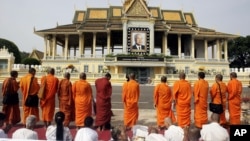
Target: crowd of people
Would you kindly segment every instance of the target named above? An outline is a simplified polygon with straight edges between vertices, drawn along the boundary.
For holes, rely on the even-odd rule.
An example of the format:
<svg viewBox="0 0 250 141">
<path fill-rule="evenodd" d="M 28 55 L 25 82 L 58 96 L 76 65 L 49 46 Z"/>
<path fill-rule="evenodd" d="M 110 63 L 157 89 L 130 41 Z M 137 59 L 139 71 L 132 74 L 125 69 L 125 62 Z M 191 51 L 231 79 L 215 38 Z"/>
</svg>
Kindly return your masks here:
<svg viewBox="0 0 250 141">
<path fill-rule="evenodd" d="M 50 68 L 47 75 L 41 78 L 41 85 L 39 85 L 37 77 L 35 76 L 36 72 L 35 68 L 30 68 L 28 74 L 23 77 L 17 83 L 18 71 L 11 71 L 11 77 L 4 80 L 2 87 L 3 96 L 5 100 L 0 118 L 5 124 L 0 132 L 0 137 L 4 137 L 11 127 L 21 121 L 25 128 L 16 130 L 13 134 L 12 138 L 37 139 L 37 134 L 33 130 L 37 121 L 43 121 L 46 132 L 46 138 L 52 140 L 76 140 L 93 141 L 98 140 L 98 136 L 97 131 L 111 130 L 112 140 L 164 140 L 168 141 L 209 140 L 223 141 L 229 139 L 228 131 L 223 127 L 229 123 L 230 125 L 241 124 L 240 118 L 241 112 L 240 99 L 241 101 L 242 86 L 241 82 L 237 79 L 237 75 L 234 71 L 230 75 L 230 80 L 227 84 L 223 82 L 223 77 L 220 73 L 215 76 L 215 82 L 209 91 L 209 84 L 205 79 L 205 72 L 198 72 L 198 78 L 192 89 L 191 85 L 186 79 L 185 73 L 179 73 L 179 80 L 175 82 L 172 88 L 168 85 L 166 76 L 161 76 L 161 83 L 155 86 L 153 94 L 154 104 L 157 115 L 157 120 L 156 127 L 146 127 L 137 125 L 139 110 L 138 102 L 140 97 L 140 87 L 137 81 L 134 72 L 126 75 L 127 81 L 123 83 L 121 96 L 124 107 L 123 125 L 118 127 L 112 127 L 111 124 L 112 111 L 111 100 L 112 95 L 111 74 L 107 72 L 104 77 L 96 79 L 95 83 L 96 93 L 96 97 L 94 97 L 90 83 L 87 81 L 87 77 L 85 73 L 80 73 L 79 79 L 72 84 L 70 80 L 70 73 L 65 73 L 64 78 L 60 80 L 56 77 L 54 68 Z M 215 104 L 223 104 L 223 110 L 222 114 L 212 113 L 210 121 L 208 118 L 208 104 L 207 104 L 210 92 L 211 102 Z M 39 99 L 40 103 L 29 105 L 26 101 L 32 97 L 38 99 L 37 95 L 41 87 L 44 87 L 44 96 Z M 22 102 L 23 114 L 21 119 L 19 105 L 19 101 L 12 103 L 7 101 L 13 101 L 13 99 L 18 93 L 19 87 L 22 94 Z M 74 121 L 77 131 L 75 138 L 71 135 L 69 128 L 69 124 Z M 191 102 L 192 96 L 194 99 L 194 127 L 191 123 Z M 226 104 L 228 101 L 229 119 L 227 123 L 225 116 Z M 59 112 L 55 112 L 55 100 L 58 96 L 59 104 Z M 133 131 L 132 139 L 127 135 L 127 131 Z M 39 115 L 39 104 L 40 105 L 42 116 Z M 28 135 L 22 136 L 25 132 Z M 51 125 L 53 121 L 56 125 Z M 176 115 L 174 110 L 176 108 Z"/>
</svg>

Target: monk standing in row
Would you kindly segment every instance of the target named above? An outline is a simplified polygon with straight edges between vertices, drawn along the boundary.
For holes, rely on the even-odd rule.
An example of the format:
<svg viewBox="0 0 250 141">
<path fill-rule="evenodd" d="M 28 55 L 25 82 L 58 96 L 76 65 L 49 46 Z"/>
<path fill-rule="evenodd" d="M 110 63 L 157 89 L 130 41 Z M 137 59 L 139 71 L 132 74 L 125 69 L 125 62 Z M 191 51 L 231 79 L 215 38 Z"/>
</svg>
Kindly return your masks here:
<svg viewBox="0 0 250 141">
<path fill-rule="evenodd" d="M 161 83 L 155 86 L 154 93 L 154 105 L 156 109 L 157 113 L 157 124 L 160 129 L 164 128 L 165 127 L 164 120 L 167 117 L 171 116 L 171 111 L 172 95 L 170 87 L 168 86 L 166 82 L 167 82 L 167 78 L 166 76 L 162 76 L 161 79 Z"/>
<path fill-rule="evenodd" d="M 65 114 L 65 119 L 63 124 L 68 127 L 72 119 L 74 112 L 74 103 L 72 93 L 72 83 L 70 81 L 70 73 L 66 72 L 64 75 L 64 79 L 60 80 L 57 93 L 58 94 L 59 104 L 59 110 Z"/>
<path fill-rule="evenodd" d="M 105 130 L 110 130 L 111 126 L 110 124 L 111 120 L 112 113 L 111 108 L 111 103 L 112 87 L 110 81 L 111 77 L 110 73 L 106 73 L 105 76 L 105 77 L 100 78 L 95 81 L 96 93 L 96 112 L 95 125 L 100 131 Z"/>
<path fill-rule="evenodd" d="M 123 89 L 122 100 L 124 104 L 124 125 L 128 131 L 129 130 L 137 123 L 139 113 L 138 108 L 138 103 L 140 94 L 140 90 L 138 82 L 136 82 L 135 78 L 135 74 L 133 73 L 130 74 L 130 78 L 129 80 Z"/>
<path fill-rule="evenodd" d="M 228 103 L 229 117 L 229 121 L 231 125 L 238 124 L 242 123 L 241 122 L 240 120 L 241 110 L 241 99 L 242 87 L 242 83 L 238 80 L 237 79 L 237 74 L 235 72 L 231 72 L 233 73 L 230 73 L 230 78 L 231 80 L 229 81 L 227 86 L 228 90 Z"/>
<path fill-rule="evenodd" d="M 84 126 L 84 121 L 87 116 L 91 116 L 92 114 L 92 102 L 93 98 L 91 85 L 86 81 L 86 74 L 84 73 L 80 73 L 80 80 L 74 82 L 72 89 L 74 102 L 75 102 L 75 124 L 77 127 L 79 129 Z"/>
<path fill-rule="evenodd" d="M 3 114 L 4 112 L 6 116 L 5 120 L 6 126 L 10 128 L 11 127 L 21 121 L 19 105 L 18 91 L 19 89 L 19 84 L 16 80 L 16 79 L 18 76 L 18 72 L 16 71 L 11 71 L 10 75 L 12 76 L 10 78 L 6 78 L 3 82 L 2 87 L 2 92 L 3 96 L 6 96 L 7 94 L 12 95 L 10 101 L 5 101 L 8 103 L 4 104 L 3 105 L 3 110 L 2 108 Z"/>
<path fill-rule="evenodd" d="M 45 94 L 44 99 L 41 99 L 40 104 L 42 111 L 42 119 L 44 122 L 46 128 L 50 125 L 53 119 L 55 110 L 55 98 L 58 87 L 59 80 L 54 75 L 55 71 L 54 68 L 50 68 L 48 71 L 48 75 L 41 78 L 41 83 L 43 84 L 46 80 L 45 89 Z"/>
<path fill-rule="evenodd" d="M 39 111 L 38 107 L 29 107 L 25 105 L 25 102 L 28 96 L 28 93 L 32 95 L 34 95 L 38 93 L 40 86 L 39 86 L 37 78 L 35 77 L 36 71 L 34 68 L 30 68 L 28 74 L 21 78 L 20 83 L 20 88 L 22 92 L 23 96 L 22 97 L 23 115 L 22 120 L 23 118 L 23 124 L 26 125 L 26 118 L 30 115 L 34 115 L 36 116 L 36 120 L 39 121 Z"/>
<path fill-rule="evenodd" d="M 184 74 L 186 73 L 180 73 L 179 75 L 179 79 L 181 80 L 176 81 L 173 86 L 173 102 L 174 102 L 176 106 L 177 118 L 177 122 L 179 126 L 183 128 L 187 126 L 190 126 L 191 118 L 191 96 L 192 94 L 191 90 L 191 86 L 189 82 L 185 80 L 186 75 Z"/>
<path fill-rule="evenodd" d="M 225 125 L 226 123 L 225 111 L 226 109 L 226 99 L 227 87 L 225 83 L 223 81 L 222 83 L 223 77 L 221 74 L 217 74 L 215 78 L 215 82 L 212 86 L 210 90 L 210 93 L 212 101 L 215 104 L 219 104 L 223 104 L 223 112 L 224 113 L 220 114 L 220 123 L 221 125 Z M 221 95 L 222 97 L 222 103 L 221 102 Z"/>
<path fill-rule="evenodd" d="M 199 72 L 198 75 L 198 81 L 195 82 L 193 90 L 194 98 L 194 105 L 195 103 L 194 110 L 194 116 L 195 126 L 199 128 L 202 128 L 202 125 L 207 123 L 208 121 L 207 106 L 208 108 L 207 102 L 209 87 L 208 81 L 204 80 L 205 76 L 205 73 L 203 72 Z"/>
</svg>

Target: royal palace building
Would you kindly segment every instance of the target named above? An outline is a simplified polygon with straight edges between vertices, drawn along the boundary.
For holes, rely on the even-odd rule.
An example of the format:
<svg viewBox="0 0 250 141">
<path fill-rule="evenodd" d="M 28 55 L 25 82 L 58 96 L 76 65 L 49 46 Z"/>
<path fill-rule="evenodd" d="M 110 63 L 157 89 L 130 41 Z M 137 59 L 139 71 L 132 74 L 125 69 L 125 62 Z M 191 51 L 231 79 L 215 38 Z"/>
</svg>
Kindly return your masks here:
<svg viewBox="0 0 250 141">
<path fill-rule="evenodd" d="M 72 24 L 58 25 L 54 28 L 39 30 L 35 30 L 35 34 L 41 36 L 44 40 L 44 57 L 42 61 L 43 66 L 51 66 L 59 70 L 68 67 L 68 65 L 73 66 L 77 72 L 85 72 L 89 74 L 97 74 L 108 71 L 114 75 L 122 76 L 124 82 L 124 74 L 131 72 L 135 72 L 140 83 L 148 83 L 148 78 L 154 79 L 158 76 L 164 74 L 176 74 L 179 72 L 184 72 L 189 75 L 195 74 L 199 71 L 206 71 L 207 74 L 220 73 L 229 74 L 228 48 L 227 44 L 229 39 L 230 40 L 239 36 L 220 32 L 215 30 L 197 26 L 194 14 L 180 10 L 167 10 L 156 7 L 150 7 L 145 0 L 126 0 L 122 6 L 111 6 L 107 8 L 88 8 L 84 10 L 75 11 Z M 137 35 L 140 35 L 140 41 L 142 46 L 138 48 L 135 45 L 137 41 Z"/>
</svg>

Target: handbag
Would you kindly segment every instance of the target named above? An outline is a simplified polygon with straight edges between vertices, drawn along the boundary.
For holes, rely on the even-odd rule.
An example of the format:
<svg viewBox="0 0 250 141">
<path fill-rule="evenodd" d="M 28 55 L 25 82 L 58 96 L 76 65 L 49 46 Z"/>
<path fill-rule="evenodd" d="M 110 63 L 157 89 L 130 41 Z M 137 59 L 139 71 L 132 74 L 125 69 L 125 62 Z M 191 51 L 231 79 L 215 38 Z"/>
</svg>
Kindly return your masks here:
<svg viewBox="0 0 250 141">
<path fill-rule="evenodd" d="M 25 102 L 25 106 L 30 107 L 38 107 L 38 103 L 39 99 L 37 95 L 38 94 L 31 95 L 30 93 L 30 89 L 33 79 L 33 78 L 32 76 L 29 89 L 28 94 L 28 95 Z"/>
<path fill-rule="evenodd" d="M 3 99 L 2 103 L 6 105 L 14 105 L 19 103 L 19 99 L 18 94 L 17 92 L 13 92 L 12 88 L 13 86 L 11 84 L 11 77 L 8 81 L 8 86 L 3 97 Z"/>
<path fill-rule="evenodd" d="M 219 87 L 221 102 L 221 104 L 216 104 L 212 103 L 213 99 L 209 104 L 209 110 L 214 113 L 220 114 L 223 113 L 224 109 L 223 111 L 223 107 L 222 102 L 223 104 L 222 100 L 222 96 L 220 86 L 218 82 L 217 83 Z"/>
<path fill-rule="evenodd" d="M 43 84 L 41 84 L 41 86 L 38 92 L 38 94 L 37 94 L 39 99 L 44 99 L 45 95 L 46 82 L 46 78 L 45 76 L 45 80 Z"/>
</svg>

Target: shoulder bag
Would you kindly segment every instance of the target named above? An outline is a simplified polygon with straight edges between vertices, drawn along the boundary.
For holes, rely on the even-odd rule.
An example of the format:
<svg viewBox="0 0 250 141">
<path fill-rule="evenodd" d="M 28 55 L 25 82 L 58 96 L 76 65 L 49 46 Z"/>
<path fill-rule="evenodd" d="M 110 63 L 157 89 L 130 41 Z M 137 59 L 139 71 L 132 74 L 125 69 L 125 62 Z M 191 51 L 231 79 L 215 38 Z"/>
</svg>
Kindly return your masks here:
<svg viewBox="0 0 250 141">
<path fill-rule="evenodd" d="M 221 101 L 221 104 L 216 104 L 212 103 L 214 98 L 212 98 L 211 102 L 209 104 L 209 108 L 211 112 L 219 114 L 223 113 L 223 104 L 221 91 L 219 83 L 217 82 L 219 88 Z"/>
<path fill-rule="evenodd" d="M 28 95 L 25 102 L 25 106 L 30 107 L 38 107 L 38 103 L 39 99 L 37 95 L 37 94 L 30 95 L 32 94 L 30 94 L 30 90 L 33 79 L 33 78 L 32 76 L 30 83 L 29 90 L 28 91 Z"/>
</svg>

